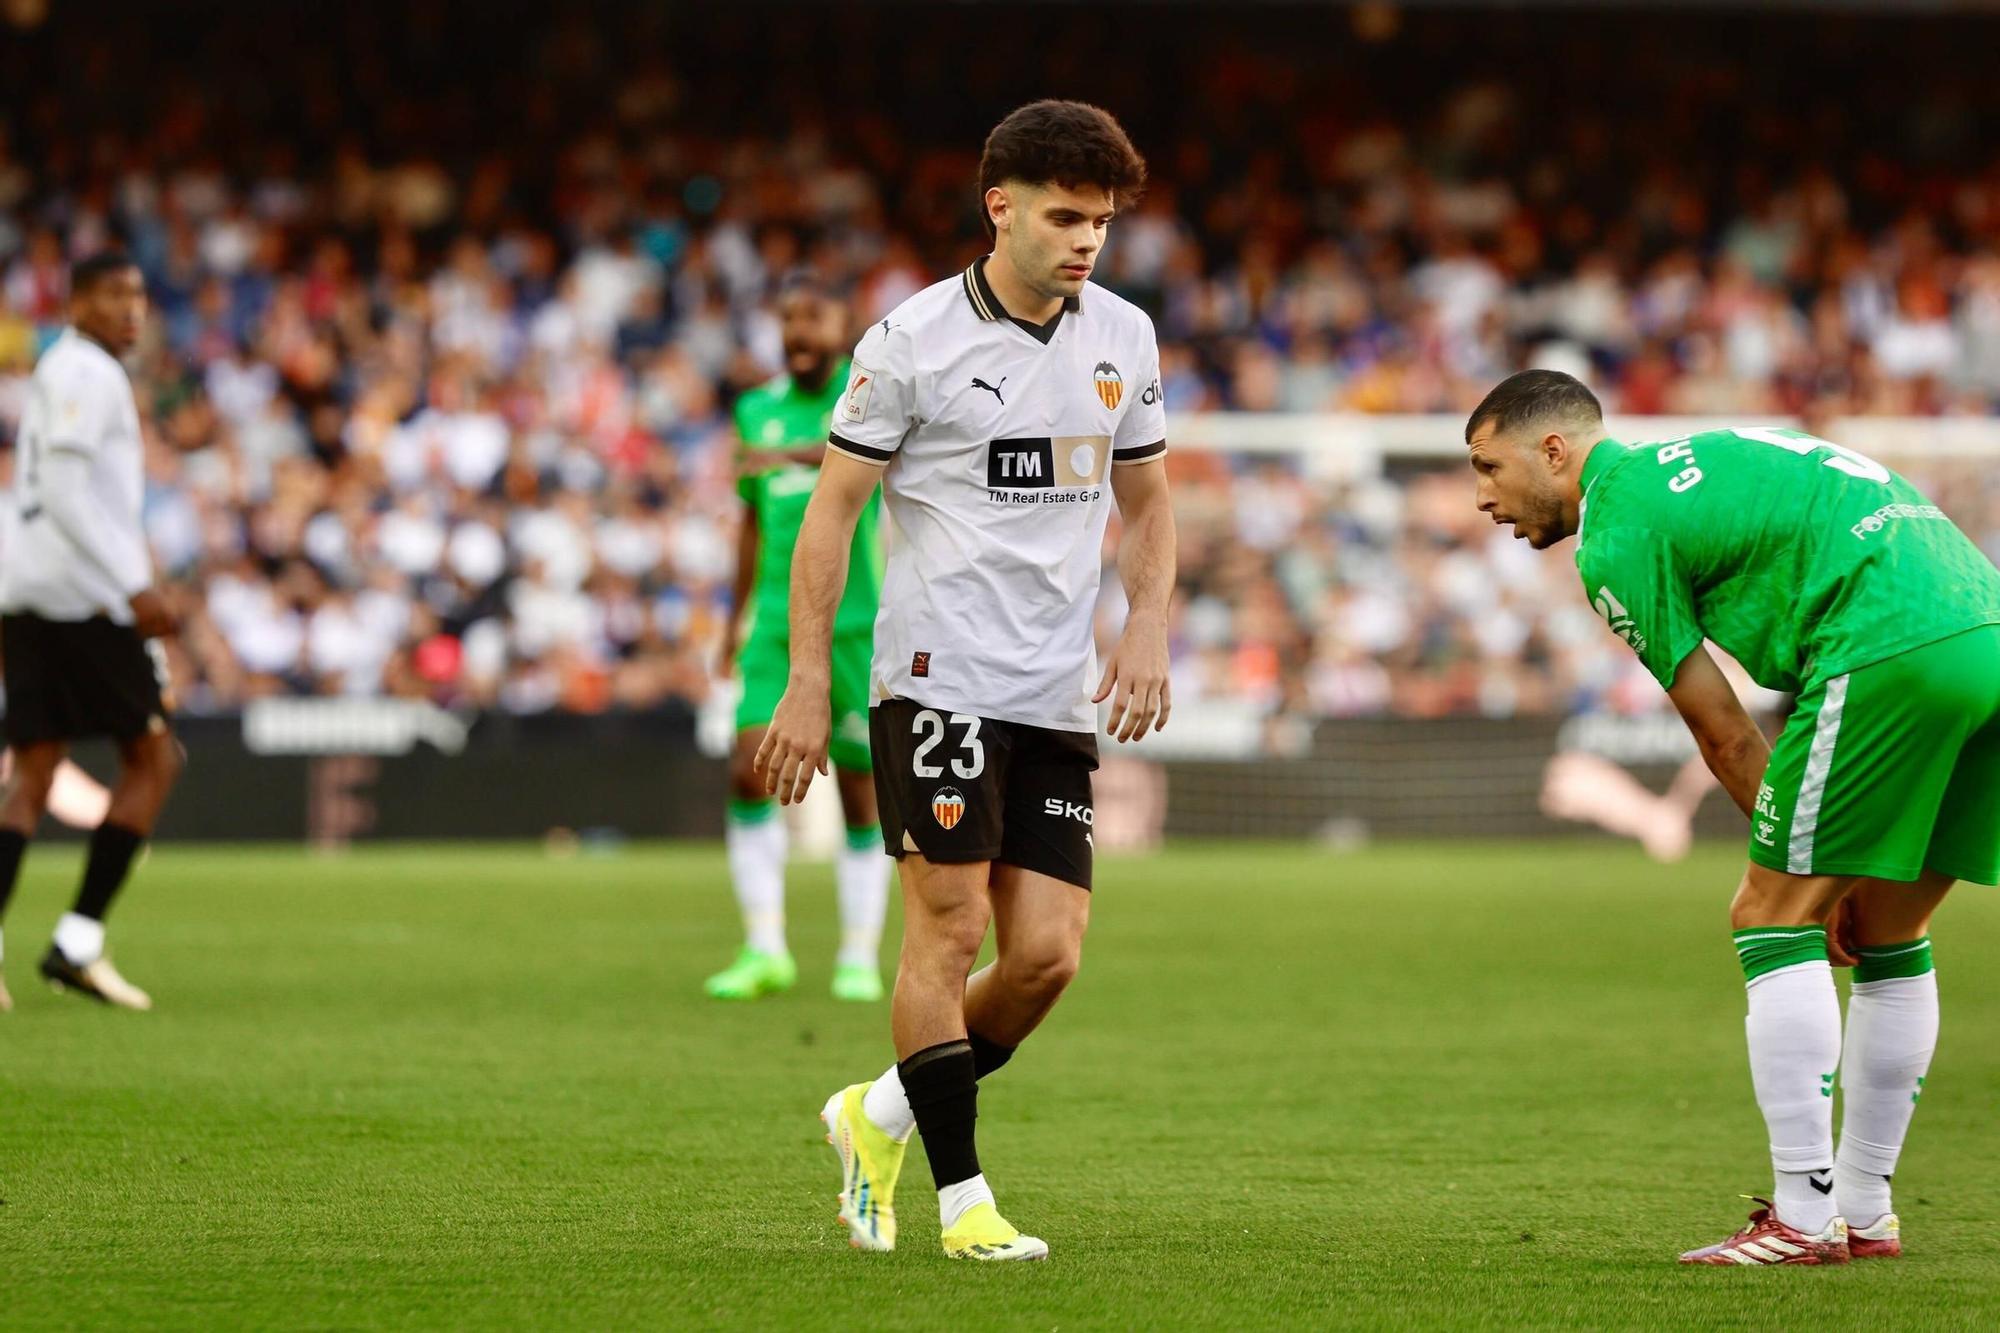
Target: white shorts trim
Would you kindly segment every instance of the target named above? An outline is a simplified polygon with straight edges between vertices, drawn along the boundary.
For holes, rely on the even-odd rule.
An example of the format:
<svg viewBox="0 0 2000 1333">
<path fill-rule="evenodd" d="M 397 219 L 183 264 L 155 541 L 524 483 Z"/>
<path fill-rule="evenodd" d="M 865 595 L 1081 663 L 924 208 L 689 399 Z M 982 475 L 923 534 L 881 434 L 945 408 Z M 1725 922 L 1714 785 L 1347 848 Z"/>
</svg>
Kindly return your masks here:
<svg viewBox="0 0 2000 1333">
<path fill-rule="evenodd" d="M 1842 718 L 1850 676 L 1844 673 L 1828 681 L 1823 700 L 1817 715 L 1814 735 L 1803 772 L 1788 843 L 1788 871 L 1795 875 L 1811 875 L 1816 832 Z"/>
</svg>

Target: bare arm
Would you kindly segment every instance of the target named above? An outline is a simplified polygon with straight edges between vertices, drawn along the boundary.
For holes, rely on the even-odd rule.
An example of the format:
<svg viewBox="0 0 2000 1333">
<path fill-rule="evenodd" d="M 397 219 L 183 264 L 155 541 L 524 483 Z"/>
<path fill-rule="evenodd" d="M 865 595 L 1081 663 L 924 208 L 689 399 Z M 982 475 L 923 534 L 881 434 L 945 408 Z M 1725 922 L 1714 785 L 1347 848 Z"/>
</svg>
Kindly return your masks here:
<svg viewBox="0 0 2000 1333">
<path fill-rule="evenodd" d="M 1705 647 L 1698 647 L 1679 664 L 1669 696 L 1690 730 L 1709 769 L 1747 817 L 1754 818 L 1758 791 L 1770 759 L 1770 747 L 1762 732 L 1744 708 L 1726 676 Z"/>
<path fill-rule="evenodd" d="M 726 625 L 721 658 L 717 670 L 718 677 L 725 678 L 733 674 L 735 658 L 740 644 L 741 628 L 753 587 L 759 550 L 759 525 L 756 508 L 746 504 L 739 526 L 735 573 L 733 581 L 731 607 Z"/>
<path fill-rule="evenodd" d="M 1163 457 L 1143 463 L 1112 467 L 1112 486 L 1124 526 L 1119 548 L 1119 570 L 1129 607 L 1126 625 L 1107 663 L 1094 702 L 1114 697 L 1106 731 L 1122 743 L 1166 726 L 1171 709 L 1167 639 L 1167 617 L 1176 573 L 1176 535 Z"/>
<path fill-rule="evenodd" d="M 784 464 L 795 464 L 819 467 L 827 451 L 824 444 L 813 445 L 778 449 L 745 447 L 741 455 L 745 469 L 753 471 L 766 469 Z"/>
<path fill-rule="evenodd" d="M 767 789 L 787 805 L 803 799 L 814 772 L 826 773 L 830 725 L 829 706 L 831 629 L 845 587 L 854 529 L 881 476 L 880 468 L 828 450 L 792 555 L 789 683 L 756 758 L 755 770 L 763 776 Z"/>
</svg>

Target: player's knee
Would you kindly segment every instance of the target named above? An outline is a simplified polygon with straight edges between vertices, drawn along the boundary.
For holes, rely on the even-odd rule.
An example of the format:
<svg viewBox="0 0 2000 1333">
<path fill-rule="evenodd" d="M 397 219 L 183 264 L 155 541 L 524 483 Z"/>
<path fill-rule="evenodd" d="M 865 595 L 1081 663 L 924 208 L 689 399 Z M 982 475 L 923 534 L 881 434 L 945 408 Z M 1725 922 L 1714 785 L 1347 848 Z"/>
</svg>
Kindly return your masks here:
<svg viewBox="0 0 2000 1333">
<path fill-rule="evenodd" d="M 1730 905 L 1730 923 L 1732 930 L 1742 930 L 1760 926 L 1801 923 L 1783 921 L 1785 904 L 1782 896 L 1773 894 L 1766 887 L 1755 885 L 1747 878 L 1740 886 Z"/>
<path fill-rule="evenodd" d="M 766 799 L 768 794 L 757 776 L 752 759 L 740 757 L 732 763 L 730 771 L 730 786 L 732 799 L 742 802 L 754 802 Z"/>
<path fill-rule="evenodd" d="M 18 810 L 24 809 L 37 817 L 45 812 L 53 785 L 54 767 L 32 768 L 18 764 L 4 793 L 6 804 Z"/>
<path fill-rule="evenodd" d="M 124 755 L 128 766 L 158 790 L 163 792 L 175 783 L 185 767 L 184 753 L 176 739 L 169 732 L 149 735 Z"/>
<path fill-rule="evenodd" d="M 945 963 L 958 975 L 969 974 L 977 959 L 985 938 L 986 924 L 983 917 L 967 914 L 950 920 L 935 938 Z"/>
<path fill-rule="evenodd" d="M 853 833 L 877 828 L 880 823 L 879 811 L 871 784 L 842 789 L 844 818 L 849 832 Z"/>
<path fill-rule="evenodd" d="M 163 736 L 158 747 L 158 771 L 162 786 L 170 786 L 177 782 L 186 767 L 185 750 L 172 736 Z"/>
<path fill-rule="evenodd" d="M 915 947 L 913 961 L 943 973 L 962 977 L 970 972 L 984 942 L 989 917 L 982 906 L 967 906 L 907 917 L 906 931 Z"/>
<path fill-rule="evenodd" d="M 1918 940 L 1929 933 L 1932 915 L 1954 883 L 1950 877 L 1927 871 L 1913 883 L 1865 879 L 1846 896 L 1848 935 L 1853 944 L 1876 947 Z"/>
<path fill-rule="evenodd" d="M 1080 943 L 1064 939 L 1053 938 L 1031 942 L 1027 947 L 1013 950 L 1002 961 L 1002 973 L 1011 989 L 1021 994 L 1050 1000 L 1060 995 L 1074 979 L 1080 966 Z"/>
<path fill-rule="evenodd" d="M 8 785 L 9 793 L 34 802 L 38 807 L 45 806 L 57 770 L 63 757 L 60 751 L 41 747 L 32 747 L 14 754 L 11 779 Z"/>
<path fill-rule="evenodd" d="M 1826 877 L 1795 876 L 1754 866 L 1744 877 L 1731 904 L 1730 917 L 1732 929 L 1739 930 L 1762 926 L 1826 924 L 1839 897 L 1833 882 Z"/>
</svg>

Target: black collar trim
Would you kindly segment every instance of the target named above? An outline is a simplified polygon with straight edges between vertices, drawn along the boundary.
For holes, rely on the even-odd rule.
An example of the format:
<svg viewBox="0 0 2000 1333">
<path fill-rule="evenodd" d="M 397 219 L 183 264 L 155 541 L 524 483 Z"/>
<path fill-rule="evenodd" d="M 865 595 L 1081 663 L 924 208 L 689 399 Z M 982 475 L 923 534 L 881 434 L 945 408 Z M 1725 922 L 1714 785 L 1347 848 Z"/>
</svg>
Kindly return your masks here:
<svg viewBox="0 0 2000 1333">
<path fill-rule="evenodd" d="M 1066 297 L 1061 308 L 1046 324 L 1039 324 L 1008 314 L 984 275 L 984 267 L 990 256 L 982 256 L 964 271 L 962 279 L 967 298 L 979 320 L 991 322 L 1006 318 L 1045 344 L 1052 339 L 1064 314 L 1080 311 L 1080 297 Z"/>
</svg>

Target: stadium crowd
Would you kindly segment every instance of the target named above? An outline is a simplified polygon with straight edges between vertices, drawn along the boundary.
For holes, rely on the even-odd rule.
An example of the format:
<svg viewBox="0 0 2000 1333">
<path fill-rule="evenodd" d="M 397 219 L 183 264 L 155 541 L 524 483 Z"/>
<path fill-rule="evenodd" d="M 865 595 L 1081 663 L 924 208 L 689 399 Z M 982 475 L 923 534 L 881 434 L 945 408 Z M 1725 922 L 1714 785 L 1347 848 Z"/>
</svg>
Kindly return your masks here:
<svg viewBox="0 0 2000 1333">
<path fill-rule="evenodd" d="M 0 124 L 0 440 L 11 436 L 34 357 L 63 323 L 65 261 L 117 242 L 145 268 L 157 320 L 133 367 L 150 438 L 147 525 L 185 626 L 172 659 L 181 708 L 225 712 L 268 693 L 387 693 L 533 712 L 698 704 L 715 688 L 737 513 L 728 404 L 779 362 L 770 295 L 784 273 L 805 266 L 850 292 L 858 320 L 871 319 L 980 251 L 970 180 L 982 121 L 1020 99 L 986 74 L 954 94 L 923 61 L 953 37 L 916 42 L 897 95 L 864 109 L 841 86 L 878 86 L 891 56 L 845 50 L 830 30 L 619 33 L 631 6 L 567 20 L 443 81 L 424 64 L 497 39 L 453 28 L 448 6 L 418 6 L 396 55 L 359 29 L 323 47 L 257 27 L 258 59 L 292 71 L 295 98 L 277 109 L 231 82 L 227 31 L 138 106 L 117 86 L 122 56 L 72 31 L 44 35 L 55 58 L 106 88 L 101 121 L 54 115 L 32 80 L 14 79 Z M 1495 378 L 1531 362 L 1576 365 L 1622 413 L 1976 414 L 2000 412 L 2000 158 L 1975 135 L 1986 75 L 1963 52 L 1933 51 L 1923 86 L 1892 81 L 1897 117 L 1876 116 L 1869 87 L 1799 89 L 1738 53 L 1663 42 L 1655 69 L 1551 103 L 1413 19 L 1409 31 L 1355 33 L 1371 55 L 1352 81 L 1315 80 L 1273 37 L 1176 46 L 1177 78 L 1129 67 L 1081 90 L 1065 65 L 1048 82 L 1116 107 L 1154 163 L 1152 192 L 1116 226 L 1098 278 L 1155 313 L 1171 410 L 1464 412 Z M 1321 484 L 1284 465 L 1186 453 L 1173 462 L 1183 526 L 1180 695 L 1253 697 L 1287 713 L 1536 712 L 1651 690 L 1582 602 L 1564 565 L 1511 543 L 1471 510 L 1464 478 L 1429 474 Z M 1936 476 L 1940 500 L 2000 557 L 2000 482 L 1964 466 Z M 1829 23 L 1817 69 L 1839 68 L 1842 27 Z M 1520 37 L 1486 43 L 1502 66 Z"/>
</svg>

